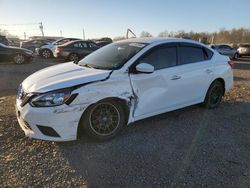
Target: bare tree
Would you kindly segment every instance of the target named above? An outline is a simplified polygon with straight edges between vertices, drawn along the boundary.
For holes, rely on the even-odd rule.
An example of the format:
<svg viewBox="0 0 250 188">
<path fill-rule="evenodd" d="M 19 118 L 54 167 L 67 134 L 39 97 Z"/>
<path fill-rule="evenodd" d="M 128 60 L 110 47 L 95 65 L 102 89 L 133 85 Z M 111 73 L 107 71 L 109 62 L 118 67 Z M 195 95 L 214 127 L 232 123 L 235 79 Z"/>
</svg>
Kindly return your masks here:
<svg viewBox="0 0 250 188">
<path fill-rule="evenodd" d="M 148 37 L 152 37 L 152 36 L 149 32 L 143 31 L 142 32 L 140 36 L 141 38 Z"/>
<path fill-rule="evenodd" d="M 114 37 L 113 40 L 114 41 L 118 41 L 126 39 L 126 37 L 124 36 L 116 36 L 118 37 Z"/>
<path fill-rule="evenodd" d="M 250 43 L 250 29 L 248 28 L 239 28 L 237 29 L 235 28 L 231 30 L 226 30 L 225 28 L 221 28 L 218 32 L 210 32 L 212 33 L 204 32 L 195 32 L 193 31 L 187 32 L 183 30 L 177 31 L 179 32 L 174 32 L 172 31 L 167 34 L 166 35 L 166 31 L 161 32 L 158 36 L 163 37 L 167 36 L 170 37 L 180 37 L 178 38 L 188 37 L 193 39 L 207 44 L 209 43 L 213 43 L 217 44 L 222 43 L 234 44 L 245 43 Z"/>
</svg>

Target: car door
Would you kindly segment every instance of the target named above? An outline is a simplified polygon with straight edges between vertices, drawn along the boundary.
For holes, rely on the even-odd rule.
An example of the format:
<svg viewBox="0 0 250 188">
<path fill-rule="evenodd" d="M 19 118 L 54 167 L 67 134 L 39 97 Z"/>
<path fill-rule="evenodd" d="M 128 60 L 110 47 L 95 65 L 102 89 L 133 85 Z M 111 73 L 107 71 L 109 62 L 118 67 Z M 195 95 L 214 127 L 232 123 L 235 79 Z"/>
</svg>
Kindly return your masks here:
<svg viewBox="0 0 250 188">
<path fill-rule="evenodd" d="M 76 49 L 77 55 L 78 53 L 81 58 L 82 58 L 91 53 L 91 52 L 87 43 L 88 42 L 80 42 L 82 41 L 75 43 L 74 46 Z"/>
<path fill-rule="evenodd" d="M 213 72 L 212 71 L 212 66 L 209 60 L 205 60 L 202 47 L 190 46 L 183 44 L 173 44 L 169 45 L 165 45 L 154 50 L 144 57 L 140 59 L 137 64 L 142 62 L 151 64 L 155 67 L 155 71 L 150 74 L 144 74 L 138 73 L 130 74 L 131 82 L 134 92 L 138 99 L 137 107 L 134 112 L 135 118 L 140 119 L 139 116 L 143 117 L 153 115 L 186 106 L 197 103 L 202 102 L 204 98 L 207 88 L 211 81 Z"/>
<path fill-rule="evenodd" d="M 11 53 L 12 52 L 8 51 L 8 49 L 0 44 L 0 60 L 1 62 L 6 61 L 10 59 Z"/>
<path fill-rule="evenodd" d="M 178 53 L 179 57 L 178 66 L 178 70 L 174 73 L 181 78 L 171 87 L 177 87 L 182 89 L 178 96 L 179 100 L 174 105 L 181 106 L 187 106 L 193 104 L 199 103 L 204 101 L 206 94 L 207 90 L 212 82 L 214 73 L 213 72 L 213 64 L 211 60 L 213 52 L 206 48 L 197 44 L 187 43 L 180 43 L 178 47 Z"/>
<path fill-rule="evenodd" d="M 232 54 L 232 48 L 229 46 L 225 45 L 221 45 L 220 47 L 219 45 L 219 50 L 221 54 L 229 56 L 233 55 Z"/>
<path fill-rule="evenodd" d="M 138 117 L 156 113 L 156 112 L 164 110 L 173 104 L 173 99 L 176 95 L 176 91 L 172 90 L 169 86 L 173 80 L 170 79 L 175 75 L 177 60 L 177 44 L 166 44 L 154 48 L 141 57 L 130 69 L 130 78 L 132 87 L 135 94 L 137 98 L 137 103 L 136 107 L 134 111 L 134 118 Z M 154 72 L 149 74 L 135 72 L 135 66 L 141 63 L 146 63 L 150 64 L 154 66 L 155 70 Z"/>
</svg>

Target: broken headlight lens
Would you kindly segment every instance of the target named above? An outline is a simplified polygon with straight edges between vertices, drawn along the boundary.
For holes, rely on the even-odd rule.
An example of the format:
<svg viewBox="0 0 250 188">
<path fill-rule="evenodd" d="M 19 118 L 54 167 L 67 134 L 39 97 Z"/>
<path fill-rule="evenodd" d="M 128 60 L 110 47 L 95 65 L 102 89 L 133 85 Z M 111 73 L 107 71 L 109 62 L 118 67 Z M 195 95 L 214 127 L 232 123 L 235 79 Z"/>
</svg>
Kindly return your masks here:
<svg viewBox="0 0 250 188">
<path fill-rule="evenodd" d="M 58 106 L 64 104 L 71 96 L 71 91 L 68 89 L 64 89 L 66 90 L 59 90 L 39 95 L 35 97 L 31 100 L 30 104 L 35 107 L 49 107 Z"/>
</svg>

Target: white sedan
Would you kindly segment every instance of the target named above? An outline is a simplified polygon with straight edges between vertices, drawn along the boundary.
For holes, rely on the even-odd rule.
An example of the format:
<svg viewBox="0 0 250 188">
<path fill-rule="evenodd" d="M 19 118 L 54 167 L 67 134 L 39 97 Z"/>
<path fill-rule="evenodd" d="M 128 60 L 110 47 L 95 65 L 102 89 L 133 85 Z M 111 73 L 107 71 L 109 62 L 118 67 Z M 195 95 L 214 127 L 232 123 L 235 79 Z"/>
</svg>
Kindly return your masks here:
<svg viewBox="0 0 250 188">
<path fill-rule="evenodd" d="M 55 141 L 64 141 L 75 140 L 82 130 L 90 136 L 100 140 L 113 138 L 123 126 L 138 120 L 199 103 L 203 103 L 206 108 L 213 108 L 218 107 L 224 94 L 233 87 L 233 78 L 232 63 L 229 58 L 200 43 L 191 40 L 168 38 L 149 38 L 145 39 L 136 39 L 120 41 L 106 46 L 87 56 L 77 64 L 70 62 L 46 68 L 31 75 L 22 82 L 19 88 L 16 101 L 16 108 L 18 121 L 26 136 L 39 139 Z"/>
</svg>

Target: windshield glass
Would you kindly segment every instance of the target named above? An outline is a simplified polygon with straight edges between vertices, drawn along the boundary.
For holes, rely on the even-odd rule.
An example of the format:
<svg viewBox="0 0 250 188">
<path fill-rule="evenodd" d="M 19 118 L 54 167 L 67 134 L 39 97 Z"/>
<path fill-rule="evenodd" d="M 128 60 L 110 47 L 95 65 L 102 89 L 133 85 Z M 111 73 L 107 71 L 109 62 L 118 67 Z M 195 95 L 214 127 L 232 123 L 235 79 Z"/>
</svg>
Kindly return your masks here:
<svg viewBox="0 0 250 188">
<path fill-rule="evenodd" d="M 147 45 L 145 43 L 127 42 L 117 42 L 119 43 L 114 43 L 101 48 L 98 50 L 92 53 L 83 59 L 78 63 L 81 66 L 86 66 L 95 68 L 100 69 L 115 70 L 119 69 L 131 58 L 142 49 Z"/>
</svg>

